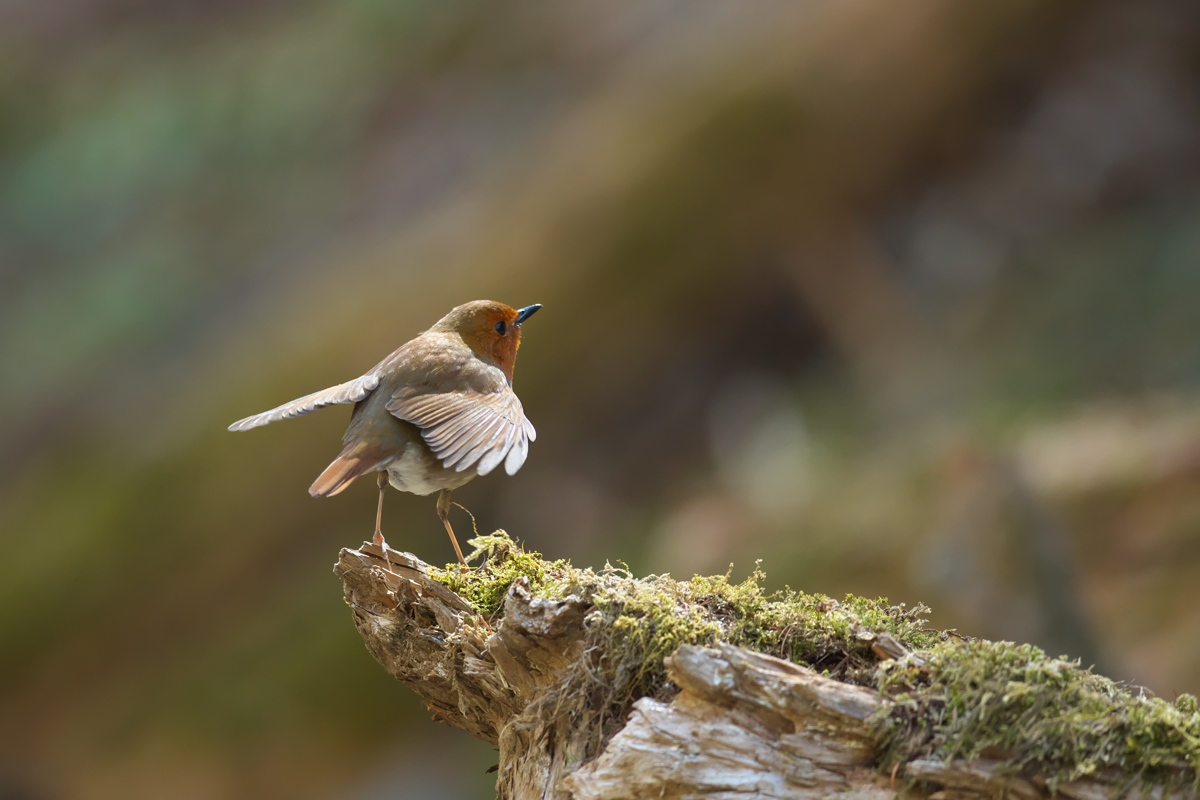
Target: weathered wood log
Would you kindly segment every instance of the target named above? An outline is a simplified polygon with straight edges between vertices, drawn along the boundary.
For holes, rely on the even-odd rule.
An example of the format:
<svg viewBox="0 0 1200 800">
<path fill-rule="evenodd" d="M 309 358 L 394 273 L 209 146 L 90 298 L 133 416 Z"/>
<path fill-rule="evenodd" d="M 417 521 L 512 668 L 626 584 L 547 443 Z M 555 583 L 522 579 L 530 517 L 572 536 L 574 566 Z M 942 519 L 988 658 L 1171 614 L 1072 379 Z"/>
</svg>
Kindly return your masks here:
<svg viewBox="0 0 1200 800">
<path fill-rule="evenodd" d="M 1189 749 L 1151 784 L 1130 765 L 1128 771 L 1096 769 L 1091 777 L 1048 782 L 1042 770 L 1017 767 L 1007 753 L 994 752 L 958 760 L 916 758 L 904 753 L 888 762 L 887 718 L 909 695 L 890 697 L 879 689 L 847 683 L 796 663 L 717 640 L 706 646 L 682 644 L 665 660 L 666 674 L 643 696 L 614 706 L 612 687 L 621 677 L 604 671 L 614 662 L 597 646 L 594 587 L 563 585 L 549 597 L 539 596 L 528 575 L 507 573 L 502 605 L 489 618 L 448 586 L 454 575 L 425 564 L 412 555 L 365 545 L 357 550 L 343 550 L 335 569 L 368 650 L 388 672 L 420 694 L 437 718 L 499 747 L 498 797 L 507 799 L 612 800 L 619 798 L 912 798 L 1047 797 L 1054 793 L 1072 800 L 1104 800 L 1147 792 L 1153 797 L 1196 796 Z M 923 662 L 890 634 L 853 630 L 880 660 L 896 659 L 921 674 Z"/>
</svg>

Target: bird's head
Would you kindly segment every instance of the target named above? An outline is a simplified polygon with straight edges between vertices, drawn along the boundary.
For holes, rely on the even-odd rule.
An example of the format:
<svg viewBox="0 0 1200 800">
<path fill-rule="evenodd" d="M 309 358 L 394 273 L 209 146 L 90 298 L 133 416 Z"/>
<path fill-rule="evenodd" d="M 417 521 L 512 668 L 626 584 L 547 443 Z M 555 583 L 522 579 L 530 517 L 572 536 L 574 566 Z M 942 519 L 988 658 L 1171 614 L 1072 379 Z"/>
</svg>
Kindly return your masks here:
<svg viewBox="0 0 1200 800">
<path fill-rule="evenodd" d="M 499 302 L 480 300 L 458 306 L 437 323 L 435 328 L 457 332 L 477 356 L 498 365 L 511 383 L 517 353 L 521 337 L 521 324 L 541 308 L 540 303 L 516 309 Z"/>
</svg>

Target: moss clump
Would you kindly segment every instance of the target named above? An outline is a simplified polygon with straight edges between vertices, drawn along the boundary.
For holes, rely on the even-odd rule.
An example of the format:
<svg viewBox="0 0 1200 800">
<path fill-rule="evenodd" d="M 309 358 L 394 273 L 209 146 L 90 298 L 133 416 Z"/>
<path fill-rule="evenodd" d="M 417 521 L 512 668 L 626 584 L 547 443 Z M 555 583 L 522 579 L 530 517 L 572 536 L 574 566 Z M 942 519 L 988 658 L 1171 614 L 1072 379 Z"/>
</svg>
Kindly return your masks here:
<svg viewBox="0 0 1200 800">
<path fill-rule="evenodd" d="M 1194 696 L 1183 695 L 1174 704 L 1127 689 L 1072 662 L 1051 658 L 1036 647 L 1002 642 L 948 640 L 913 658 L 882 664 L 878 669 L 878 688 L 895 703 L 877 722 L 889 763 L 921 757 L 948 760 L 988 756 L 1005 758 L 1014 768 L 1044 775 L 1052 789 L 1061 782 L 1115 770 L 1144 784 L 1189 785 L 1200 790 L 1200 720 Z"/>
<path fill-rule="evenodd" d="M 558 708 L 580 720 L 599 712 L 602 729 L 610 733 L 639 696 L 667 697 L 671 690 L 662 661 L 681 644 L 730 643 L 805 664 L 843 681 L 876 688 L 894 702 L 875 722 L 886 766 L 920 757 L 948 760 L 985 756 L 1006 758 L 1014 769 L 1044 775 L 1052 788 L 1061 782 L 1113 770 L 1148 784 L 1188 784 L 1200 790 L 1200 717 L 1195 696 L 1183 694 L 1173 703 L 1147 697 L 1030 646 L 958 639 L 924 627 L 924 607 L 907 608 L 848 595 L 842 602 L 794 591 L 765 592 L 758 568 L 747 580 L 734 584 L 728 575 L 677 581 L 665 575 L 636 579 L 625 569 L 581 570 L 564 561 L 546 562 L 536 553 L 526 553 L 502 531 L 470 541 L 483 564 L 473 570 L 455 564 L 434 575 L 488 617 L 500 614 L 509 586 L 523 576 L 536 596 L 551 599 L 577 598 L 585 604 L 585 657 L 556 693 Z M 897 661 L 879 661 L 870 648 L 874 637 L 885 632 L 914 653 Z"/>
<path fill-rule="evenodd" d="M 490 535 L 479 536 L 468 541 L 475 549 L 466 559 L 470 562 L 485 556 L 484 565 L 474 569 L 458 563 L 449 565 L 443 570 L 433 569 L 433 577 L 470 603 L 477 612 L 489 618 L 501 610 L 508 588 L 520 577 L 526 577 L 534 593 L 542 593 L 549 583 L 560 583 L 572 569 L 566 561 L 545 562 L 541 553 L 524 551 L 502 529 Z"/>
<path fill-rule="evenodd" d="M 850 596 L 839 602 L 824 596 L 786 590 L 768 593 L 762 588 L 763 574 L 758 569 L 745 581 L 733 583 L 728 575 L 677 581 L 666 575 L 636 579 L 626 570 L 609 566 L 599 572 L 576 568 L 564 561 L 545 562 L 538 553 L 525 553 L 502 531 L 469 541 L 476 549 L 468 560 L 485 558 L 481 566 L 471 569 L 453 564 L 433 576 L 466 599 L 484 616 L 499 614 L 508 589 L 520 576 L 526 578 L 534 595 L 548 599 L 579 598 L 589 607 L 584 619 L 588 650 L 594 660 L 583 672 L 599 684 L 587 688 L 588 702 L 595 702 L 597 689 L 605 695 L 606 716 L 620 718 L 635 699 L 648 695 L 661 696 L 670 692 L 663 660 L 682 643 L 711 645 L 721 640 L 806 664 L 846 681 L 872 685 L 877 658 L 871 652 L 872 635 L 887 633 L 910 649 L 928 647 L 942 640 L 945 635 L 924 629 L 923 607 L 911 608 Z"/>
</svg>

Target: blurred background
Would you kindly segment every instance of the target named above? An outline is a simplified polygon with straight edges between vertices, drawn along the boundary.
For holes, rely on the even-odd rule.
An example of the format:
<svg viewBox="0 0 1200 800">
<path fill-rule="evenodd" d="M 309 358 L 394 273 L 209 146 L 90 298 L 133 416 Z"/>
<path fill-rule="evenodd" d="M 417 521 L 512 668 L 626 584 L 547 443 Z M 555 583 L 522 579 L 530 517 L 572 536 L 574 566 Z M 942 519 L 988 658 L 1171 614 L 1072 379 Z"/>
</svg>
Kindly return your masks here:
<svg viewBox="0 0 1200 800">
<path fill-rule="evenodd" d="M 305 489 L 339 449 L 347 407 L 239 435 L 224 431 L 233 420 L 358 375 L 459 303 L 479 297 L 546 307 L 526 325 L 515 385 L 540 434 L 521 473 L 477 480 L 456 494 L 487 532 L 500 526 L 548 555 L 595 567 L 623 559 L 637 573 L 749 572 L 761 557 L 771 586 L 931 604 L 933 624 L 972 635 L 1034 642 L 1167 696 L 1200 690 L 1200 9 L 1193 0 L 819 2 L 331 0 L 1 0 L 0 30 L 0 799 L 490 797 L 493 750 L 437 723 L 365 653 L 331 570 L 339 548 L 370 538 L 376 497 L 372 480 L 325 501 Z M 431 499 L 390 492 L 383 522 L 389 542 L 438 564 L 453 559 Z"/>
</svg>

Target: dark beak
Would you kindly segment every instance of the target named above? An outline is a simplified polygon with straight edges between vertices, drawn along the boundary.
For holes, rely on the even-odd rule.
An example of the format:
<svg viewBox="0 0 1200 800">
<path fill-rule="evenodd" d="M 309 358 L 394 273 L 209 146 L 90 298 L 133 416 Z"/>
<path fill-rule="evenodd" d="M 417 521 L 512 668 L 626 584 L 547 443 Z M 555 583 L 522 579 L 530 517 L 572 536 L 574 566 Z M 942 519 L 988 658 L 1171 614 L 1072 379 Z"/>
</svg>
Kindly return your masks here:
<svg viewBox="0 0 1200 800">
<path fill-rule="evenodd" d="M 516 320 L 516 325 L 520 325 L 528 318 L 538 311 L 543 306 L 540 304 L 534 304 L 520 309 L 519 308 Z"/>
</svg>

